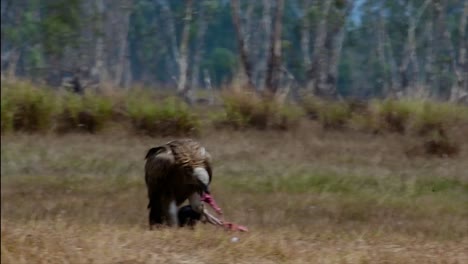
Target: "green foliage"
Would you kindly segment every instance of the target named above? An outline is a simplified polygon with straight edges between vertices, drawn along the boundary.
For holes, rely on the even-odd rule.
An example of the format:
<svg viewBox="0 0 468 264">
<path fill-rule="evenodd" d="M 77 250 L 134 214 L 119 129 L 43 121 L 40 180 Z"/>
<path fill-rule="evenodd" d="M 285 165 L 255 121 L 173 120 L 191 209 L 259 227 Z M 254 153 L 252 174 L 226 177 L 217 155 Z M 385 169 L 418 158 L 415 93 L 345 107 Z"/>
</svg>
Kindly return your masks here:
<svg viewBox="0 0 468 264">
<path fill-rule="evenodd" d="M 403 133 L 406 131 L 409 118 L 410 118 L 411 110 L 409 106 L 406 102 L 388 99 L 382 102 L 374 102 L 371 106 L 373 113 L 377 119 L 377 122 L 380 129 L 387 131 L 399 133 Z"/>
<path fill-rule="evenodd" d="M 94 133 L 104 128 L 107 123 L 111 119 L 113 108 L 113 103 L 110 98 L 99 96 L 93 93 L 87 93 L 83 96 L 71 93 L 66 93 L 62 98 L 61 112 L 58 118 L 58 132 L 83 131 Z"/>
<path fill-rule="evenodd" d="M 234 73 L 237 62 L 236 55 L 228 49 L 222 48 L 216 48 L 211 54 L 207 61 L 204 62 L 204 66 L 207 67 L 213 76 L 216 84 L 219 85 L 224 81 L 229 81 L 232 77 L 233 73 Z"/>
<path fill-rule="evenodd" d="M 301 102 L 302 107 L 303 107 L 306 114 L 310 119 L 314 120 L 318 119 L 320 109 L 322 106 L 322 102 L 319 98 L 314 96 L 306 95 L 307 96 L 303 96 L 303 98 Z"/>
<path fill-rule="evenodd" d="M 361 105 L 351 102 L 342 102 L 326 101 L 314 96 L 305 96 L 302 100 L 302 106 L 310 119 L 319 121 L 323 128 L 328 129 L 343 129 L 349 125 L 349 120 L 354 118 L 359 119 L 359 122 L 367 122 L 363 115 L 367 106 L 365 104 Z"/>
<path fill-rule="evenodd" d="M 68 0 L 9 1 L 2 15 L 2 43 L 7 51 L 20 51 L 21 57 L 17 72 L 30 77 L 39 73 L 31 69 L 38 68 L 49 71 L 50 67 L 74 67 L 80 64 L 91 70 L 94 65 L 97 39 L 102 37 L 106 47 L 103 54 L 107 59 L 103 66 L 107 73 L 114 73 L 112 64 L 119 52 L 121 43 L 113 39 L 122 32 L 121 24 L 123 16 L 130 9 L 130 19 L 128 25 L 128 54 L 133 81 L 156 84 L 173 85 L 173 76 L 178 76 L 177 57 L 172 51 L 173 46 L 166 43 L 172 38 L 179 40 L 184 23 L 185 1 L 168 1 L 172 19 L 166 20 L 161 1 L 136 0 L 129 6 L 116 1 L 108 2 L 101 15 L 94 1 Z M 304 1 L 286 1 L 283 15 L 282 62 L 301 86 L 307 82 L 309 67 L 305 66 L 303 51 L 301 47 L 301 31 L 306 19 L 312 35 L 310 47 L 315 45 L 314 41 L 319 21 L 326 16 L 327 43 L 324 52 L 331 55 L 335 47 L 342 47 L 341 53 L 337 54 L 339 58 L 336 90 L 343 96 L 356 96 L 362 98 L 385 96 L 390 86 L 399 86 L 401 77 L 398 67 L 408 55 L 405 48 L 408 42 L 408 29 L 410 18 L 416 15 L 424 1 L 363 1 L 352 6 L 352 1 L 333 0 L 328 11 L 324 13 L 325 1 L 314 1 L 306 6 Z M 429 66 L 421 67 L 419 76 L 411 74 L 410 66 L 406 72 L 410 83 L 420 83 L 428 91 L 441 98 L 449 94 L 450 87 L 457 82 L 452 63 L 453 59 L 452 53 L 458 54 L 462 41 L 459 27 L 463 12 L 463 1 L 444 1 L 439 13 L 435 5 L 429 4 L 422 13 L 416 31 L 416 53 L 420 55 L 416 64 Z M 214 85 L 223 85 L 225 81 L 229 82 L 237 69 L 238 49 L 231 16 L 231 8 L 228 1 L 206 0 L 193 3 L 192 35 L 200 18 L 206 23 L 207 29 L 201 43 L 191 36 L 187 51 L 191 59 L 198 51 L 201 58 L 201 72 L 208 70 Z M 262 41 L 268 41 L 262 32 L 257 33 L 249 27 L 245 40 L 248 45 L 249 61 L 256 68 L 256 60 L 263 57 L 264 53 Z M 260 0 L 249 4 L 243 2 L 244 12 L 250 6 L 253 16 L 261 16 L 264 7 Z M 343 27 L 346 32 L 343 44 L 338 34 Z M 167 23 L 173 23 L 175 32 L 168 32 Z M 447 41 L 454 42 L 454 50 L 446 45 Z M 438 37 L 445 35 L 440 30 L 446 30 L 450 36 Z M 257 69 L 253 69 L 257 85 Z M 333 56 L 324 56 L 328 63 Z M 414 87 L 405 87 L 408 91 Z"/>
<path fill-rule="evenodd" d="M 323 171 L 316 172 L 304 171 L 292 171 L 288 174 L 279 176 L 271 175 L 267 177 L 257 177 L 237 175 L 226 180 L 230 187 L 240 191 L 270 193 L 286 192 L 295 194 L 300 193 L 332 193 L 344 195 L 356 195 L 361 197 L 368 196 L 376 197 L 384 193 L 390 196 L 397 197 L 404 199 L 419 197 L 437 192 L 442 193 L 456 193 L 457 195 L 464 194 L 468 188 L 468 184 L 462 182 L 456 179 L 450 179 L 439 177 L 418 177 L 415 181 L 412 177 L 403 179 L 393 175 L 378 177 L 374 175 L 360 175 L 338 174 L 333 172 Z"/>
<path fill-rule="evenodd" d="M 228 92 L 223 95 L 224 107 L 225 115 L 222 119 L 217 121 L 219 125 L 225 125 L 236 128 L 246 128 L 267 129 L 269 128 L 285 130 L 290 129 L 298 125 L 299 121 L 303 115 L 303 110 L 296 106 L 286 104 L 282 104 L 278 102 L 262 98 L 256 94 L 242 91 L 238 92 Z"/>
<path fill-rule="evenodd" d="M 411 126 L 412 131 L 423 136 L 436 132 L 442 133 L 447 128 L 459 123 L 468 123 L 468 107 L 447 103 L 437 103 L 426 101 L 416 101 L 411 103 L 412 105 L 413 118 Z"/>
<path fill-rule="evenodd" d="M 48 1 L 44 8 L 46 14 L 43 20 L 41 21 L 42 39 L 45 52 L 51 55 L 56 55 L 61 56 L 65 48 L 70 45 L 74 47 L 78 45 L 78 38 L 80 26 L 80 0 L 55 0 L 53 1 Z"/>
<path fill-rule="evenodd" d="M 255 126 L 266 126 L 266 120 L 259 120 L 260 118 L 260 113 L 264 112 L 263 105 L 259 97 L 253 94 L 249 94 L 242 92 L 237 92 L 235 93 L 227 93 L 223 95 L 223 99 L 225 112 L 225 120 L 223 120 L 226 124 L 230 125 L 236 128 L 246 127 L 250 125 Z M 257 123 L 258 121 L 263 121 L 259 123 Z"/>
<path fill-rule="evenodd" d="M 13 104 L 11 99 L 5 94 L 4 93 L 2 88 L 1 105 L 1 132 L 6 132 L 11 131 L 13 127 L 14 113 L 14 104 Z"/>
<path fill-rule="evenodd" d="M 296 127 L 306 115 L 313 122 L 318 122 L 325 129 L 350 129 L 370 133 L 398 133 L 421 137 L 421 144 L 417 145 L 418 152 L 443 156 L 453 156 L 459 151 L 449 134 L 456 130 L 452 129 L 461 124 L 468 125 L 468 107 L 454 104 L 426 101 L 405 100 L 365 101 L 327 101 L 314 97 L 304 97 L 301 104 L 281 103 L 276 100 L 267 99 L 252 91 L 230 91 L 222 94 L 223 108 L 215 106 L 196 112 L 197 108 L 193 108 L 166 92 L 158 92 L 134 88 L 133 91 L 103 95 L 90 92 L 82 96 L 68 92 L 55 93 L 44 87 L 36 87 L 26 82 L 2 82 L 1 115 L 1 131 L 40 131 L 55 130 L 62 133 L 75 131 L 98 132 L 112 122 L 131 124 L 134 130 L 150 135 L 186 135 L 197 133 L 202 125 L 201 121 L 220 127 L 290 130 Z M 215 117 L 210 119 L 205 116 Z"/>
<path fill-rule="evenodd" d="M 15 84 L 5 83 L 2 88 L 2 131 L 7 131 L 11 129 L 18 131 L 34 132 L 39 131 L 45 131 L 51 128 L 53 122 L 53 118 L 57 110 L 57 98 L 51 91 L 32 86 L 32 85 L 26 82 L 19 82 Z"/>
<path fill-rule="evenodd" d="M 318 114 L 318 118 L 322 126 L 327 129 L 341 129 L 345 127 L 347 123 L 347 121 L 351 116 L 351 112 L 349 107 L 346 103 L 336 102 L 324 102 L 319 110 Z"/>
<path fill-rule="evenodd" d="M 184 135 L 188 135 L 196 133 L 199 131 L 199 118 L 193 114 L 186 104 L 177 98 L 173 97 L 166 98 L 162 101 L 155 100 L 150 97 L 129 96 L 127 103 L 127 110 L 134 129 L 138 132 L 142 132 L 148 135 L 153 136 Z"/>
</svg>

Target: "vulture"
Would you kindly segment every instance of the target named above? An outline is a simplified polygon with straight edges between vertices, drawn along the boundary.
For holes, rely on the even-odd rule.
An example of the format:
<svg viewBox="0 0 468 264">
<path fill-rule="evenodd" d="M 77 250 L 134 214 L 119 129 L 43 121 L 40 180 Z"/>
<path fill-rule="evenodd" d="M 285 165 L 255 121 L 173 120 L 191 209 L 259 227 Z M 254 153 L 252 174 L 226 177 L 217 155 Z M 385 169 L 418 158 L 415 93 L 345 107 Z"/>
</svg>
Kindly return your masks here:
<svg viewBox="0 0 468 264">
<path fill-rule="evenodd" d="M 151 230 L 155 226 L 165 225 L 174 226 L 178 226 L 178 207 L 188 199 L 192 210 L 197 213 L 205 216 L 207 221 L 220 225 L 219 220 L 210 215 L 204 208 L 202 200 L 203 195 L 210 193 L 209 186 L 212 179 L 212 175 L 211 156 L 201 144 L 191 139 L 180 139 L 171 141 L 165 144 L 149 149 L 146 155 L 145 172 L 145 180 L 147 188 L 149 202 L 148 206 L 149 212 L 149 225 Z"/>
</svg>

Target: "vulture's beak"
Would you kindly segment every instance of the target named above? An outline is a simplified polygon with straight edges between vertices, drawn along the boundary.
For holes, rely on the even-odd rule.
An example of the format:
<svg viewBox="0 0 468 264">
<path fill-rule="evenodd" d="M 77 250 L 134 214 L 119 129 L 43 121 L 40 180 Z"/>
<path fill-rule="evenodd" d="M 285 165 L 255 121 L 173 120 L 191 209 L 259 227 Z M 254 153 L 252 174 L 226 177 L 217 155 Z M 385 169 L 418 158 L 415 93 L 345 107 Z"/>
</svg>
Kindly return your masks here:
<svg viewBox="0 0 468 264">
<path fill-rule="evenodd" d="M 204 185 L 204 192 L 208 194 L 211 194 L 208 186 L 206 185 Z"/>
<path fill-rule="evenodd" d="M 198 180 L 199 183 L 202 187 L 203 192 L 209 194 L 210 194 L 209 186 L 204 183 L 200 180 Z"/>
</svg>

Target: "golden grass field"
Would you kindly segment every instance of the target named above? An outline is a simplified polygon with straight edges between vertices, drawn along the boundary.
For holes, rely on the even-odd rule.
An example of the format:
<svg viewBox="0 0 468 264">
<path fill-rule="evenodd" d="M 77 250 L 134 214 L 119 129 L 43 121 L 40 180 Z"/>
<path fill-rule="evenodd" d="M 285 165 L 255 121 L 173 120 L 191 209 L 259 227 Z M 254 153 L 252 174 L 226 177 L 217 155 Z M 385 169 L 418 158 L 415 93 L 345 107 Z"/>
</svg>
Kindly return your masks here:
<svg viewBox="0 0 468 264">
<path fill-rule="evenodd" d="M 111 131 L 99 135 L 71 134 L 60 136 L 52 134 L 41 135 L 13 134 L 1 135 L 1 263 L 372 263 L 468 263 L 468 142 L 463 137 L 465 131 L 459 132 L 460 154 L 452 159 L 421 156 L 407 157 L 404 152 L 418 140 L 410 136 L 392 135 L 374 135 L 351 132 L 327 132 L 312 126 L 288 132 L 260 131 L 207 131 L 197 138 L 211 153 L 214 159 L 213 194 L 224 210 L 226 219 L 247 226 L 251 231 L 247 233 L 226 232 L 210 225 L 199 225 L 195 230 L 179 229 L 147 230 L 147 201 L 143 175 L 144 157 L 148 148 L 166 142 L 172 138 L 152 138 Z M 236 243 L 230 242 L 233 235 L 241 239 Z"/>
</svg>

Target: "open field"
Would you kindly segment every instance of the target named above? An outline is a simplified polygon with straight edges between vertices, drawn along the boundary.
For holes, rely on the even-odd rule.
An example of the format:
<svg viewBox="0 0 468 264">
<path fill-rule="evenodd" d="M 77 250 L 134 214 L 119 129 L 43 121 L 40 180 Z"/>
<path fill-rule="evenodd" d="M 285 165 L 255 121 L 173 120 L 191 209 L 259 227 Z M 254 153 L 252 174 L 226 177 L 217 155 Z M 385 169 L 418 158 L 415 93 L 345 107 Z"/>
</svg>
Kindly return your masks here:
<svg viewBox="0 0 468 264">
<path fill-rule="evenodd" d="M 408 157 L 404 154 L 415 138 L 394 134 L 375 135 L 351 132 L 326 131 L 311 125 L 290 132 L 260 131 L 207 131 L 198 138 L 214 156 L 214 180 L 212 190 L 224 211 L 226 219 L 249 227 L 250 233 L 236 234 L 222 231 L 208 225 L 200 225 L 194 230 L 147 231 L 146 192 L 143 177 L 144 156 L 147 149 L 171 139 L 134 136 L 124 133 L 45 135 L 11 134 L 2 136 L 1 157 L 1 263 L 468 263 L 468 144 L 461 131 L 457 137 L 460 148 L 459 156 L 451 158 Z M 241 239 L 237 244 L 229 241 L 234 235 Z"/>
</svg>

